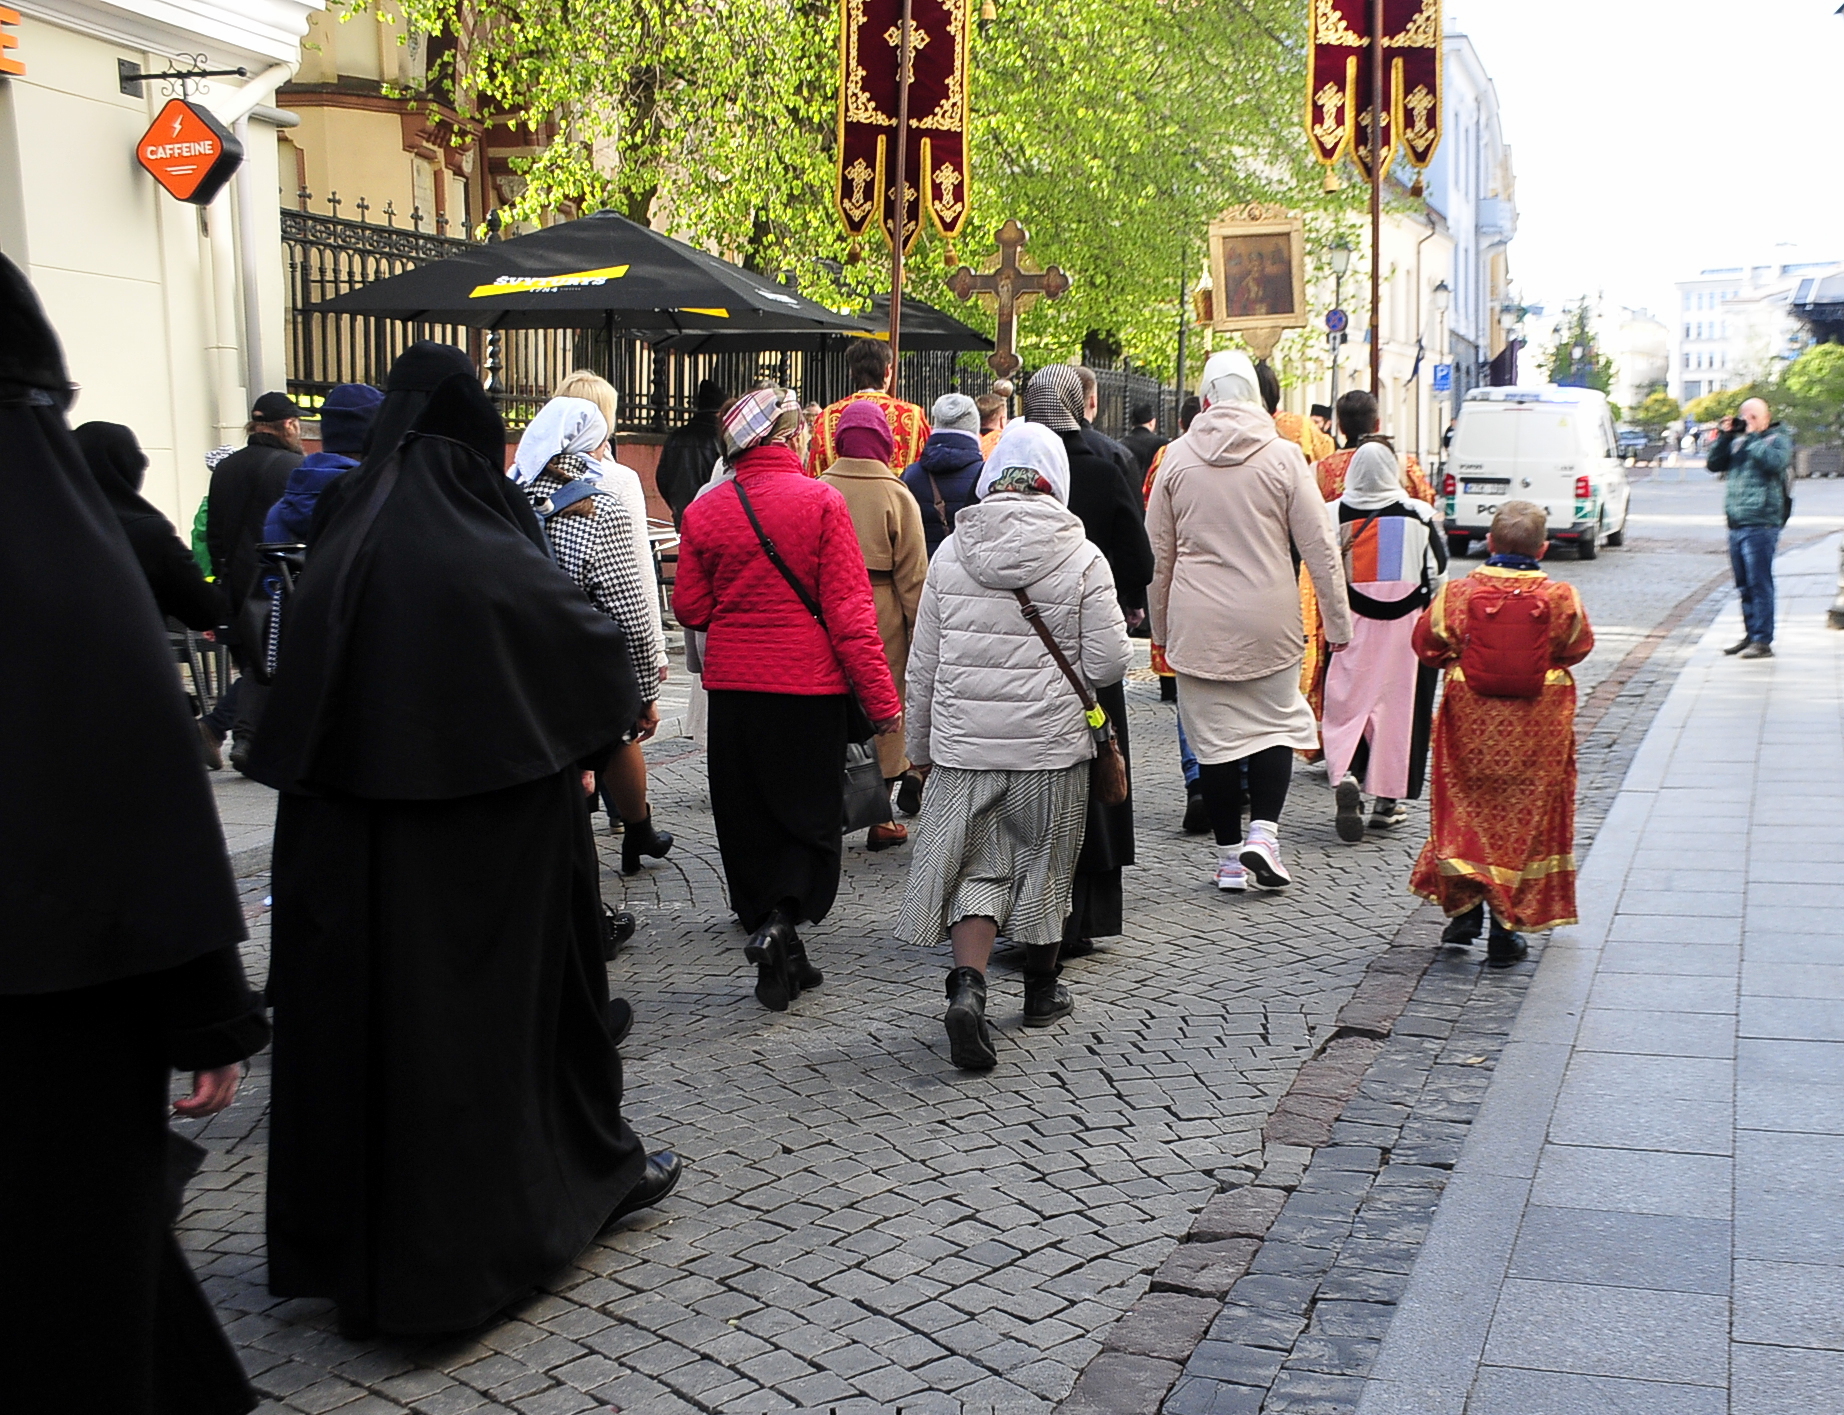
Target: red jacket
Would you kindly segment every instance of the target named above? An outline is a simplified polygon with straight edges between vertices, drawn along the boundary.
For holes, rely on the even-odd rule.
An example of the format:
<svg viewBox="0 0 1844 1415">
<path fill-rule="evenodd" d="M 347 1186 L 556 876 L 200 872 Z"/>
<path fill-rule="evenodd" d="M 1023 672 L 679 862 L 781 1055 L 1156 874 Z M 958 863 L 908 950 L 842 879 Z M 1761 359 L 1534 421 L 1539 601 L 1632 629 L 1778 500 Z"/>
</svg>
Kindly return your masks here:
<svg viewBox="0 0 1844 1415">
<path fill-rule="evenodd" d="M 878 629 L 872 591 L 854 526 L 842 495 L 830 485 L 807 478 L 791 449 L 772 443 L 746 452 L 734 464 L 763 527 L 792 572 L 818 601 L 827 622 L 822 630 L 765 554 L 733 489 L 720 485 L 695 499 L 684 514 L 672 606 L 680 624 L 707 632 L 702 680 L 707 689 L 814 695 L 841 694 L 854 689 L 874 722 L 897 717 L 902 712 Z"/>
</svg>

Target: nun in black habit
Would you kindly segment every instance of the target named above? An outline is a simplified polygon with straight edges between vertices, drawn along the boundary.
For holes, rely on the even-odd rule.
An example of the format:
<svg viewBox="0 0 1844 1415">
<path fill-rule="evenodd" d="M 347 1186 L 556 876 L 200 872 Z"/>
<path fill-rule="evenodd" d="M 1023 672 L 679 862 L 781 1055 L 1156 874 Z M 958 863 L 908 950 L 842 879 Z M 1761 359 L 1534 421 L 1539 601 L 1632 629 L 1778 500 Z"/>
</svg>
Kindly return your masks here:
<svg viewBox="0 0 1844 1415">
<path fill-rule="evenodd" d="M 504 427 L 471 373 L 444 380 L 400 443 L 345 476 L 284 615 L 278 671 L 251 774 L 281 791 L 273 852 L 273 959 L 269 989 L 276 1033 L 270 1140 L 268 1248 L 270 1289 L 279 1296 L 333 1298 L 348 1332 L 443 1333 L 477 1326 L 574 1258 L 607 1222 L 661 1199 L 679 1177 L 675 1156 L 648 1156 L 621 1116 L 622 1070 L 609 1022 L 597 865 L 582 777 L 638 719 L 642 704 L 623 636 L 552 561 L 527 498 L 503 473 Z"/>
<path fill-rule="evenodd" d="M 1051 363 L 1032 376 L 1024 395 L 1026 417 L 1055 431 L 1063 441 L 1070 461 L 1069 509 L 1082 520 L 1087 538 L 1103 552 L 1113 573 L 1120 603 L 1130 628 L 1145 614 L 1146 589 L 1153 575 L 1153 559 L 1139 498 L 1113 461 L 1093 446 L 1082 425 L 1087 394 L 1074 366 Z M 1093 939 L 1123 933 L 1123 868 L 1136 862 L 1131 790 L 1126 800 L 1109 807 L 1091 795 L 1083 844 L 1072 879 L 1071 912 L 1066 920 L 1059 958 L 1082 957 L 1094 951 Z M 1131 756 L 1124 682 L 1093 686 L 1098 702 L 1113 723 L 1131 783 Z"/>
<path fill-rule="evenodd" d="M 180 1198 L 169 1179 L 169 1154 L 191 1148 L 167 1131 L 170 1071 L 195 1071 L 193 1094 L 173 1108 L 188 1117 L 211 1115 L 232 1101 L 243 1060 L 268 1039 L 237 958 L 244 921 L 193 728 L 155 601 L 117 516 L 87 468 L 62 413 L 72 394 L 56 339 L 21 272 L 0 256 L 0 592 L 8 608 L 0 627 L 0 897 L 0 1072 L 31 1112 L 0 1147 L 0 1370 L 8 1410 L 86 1415 L 236 1415 L 257 1401 L 171 1231 Z M 65 739 L 81 744 L 73 754 L 46 748 Z"/>
</svg>

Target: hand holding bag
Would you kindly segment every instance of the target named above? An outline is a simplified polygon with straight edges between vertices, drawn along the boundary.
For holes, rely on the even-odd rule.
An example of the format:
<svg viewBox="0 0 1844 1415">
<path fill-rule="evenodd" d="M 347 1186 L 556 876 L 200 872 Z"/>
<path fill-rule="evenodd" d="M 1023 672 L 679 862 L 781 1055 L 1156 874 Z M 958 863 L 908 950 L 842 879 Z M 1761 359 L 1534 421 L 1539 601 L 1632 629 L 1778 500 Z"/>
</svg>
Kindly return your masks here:
<svg viewBox="0 0 1844 1415">
<path fill-rule="evenodd" d="M 854 692 L 847 706 L 846 743 L 843 770 L 844 806 L 842 816 L 842 834 L 893 821 L 889 787 L 884 779 L 876 748 L 874 727 Z M 827 628 L 820 605 L 787 565 L 765 531 L 739 478 L 730 482 L 766 556 L 822 629 Z"/>
<path fill-rule="evenodd" d="M 1075 671 L 1042 618 L 1041 612 L 1023 588 L 1013 590 L 1024 617 L 1031 625 L 1082 702 L 1087 725 L 1095 740 L 1096 754 L 1090 765 L 1090 795 L 1104 806 L 1118 806 L 1127 799 L 1129 787 L 1126 765 L 1111 724 L 1089 687 Z"/>
</svg>

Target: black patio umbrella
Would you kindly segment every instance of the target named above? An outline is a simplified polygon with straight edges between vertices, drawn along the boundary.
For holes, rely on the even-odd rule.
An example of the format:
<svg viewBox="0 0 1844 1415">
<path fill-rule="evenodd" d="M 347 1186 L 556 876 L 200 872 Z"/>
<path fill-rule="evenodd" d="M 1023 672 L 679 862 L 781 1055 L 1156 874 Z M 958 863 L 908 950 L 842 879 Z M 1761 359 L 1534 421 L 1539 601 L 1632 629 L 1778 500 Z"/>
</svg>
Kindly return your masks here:
<svg viewBox="0 0 1844 1415">
<path fill-rule="evenodd" d="M 768 333 L 836 332 L 851 336 L 863 333 L 864 321 L 827 309 L 784 286 L 615 214 L 607 211 L 473 249 L 355 289 L 313 306 L 313 312 L 346 313 L 485 328 L 581 328 L 637 330 L 663 335 L 687 330 Z"/>
<path fill-rule="evenodd" d="M 798 335 L 763 333 L 737 329 L 715 329 L 642 335 L 650 344 L 686 354 L 710 354 L 763 352 L 792 352 L 823 353 L 835 350 L 854 337 L 887 338 L 889 297 L 873 296 L 871 312 L 857 318 L 860 328 L 850 331 L 816 330 Z M 993 351 L 994 341 L 973 328 L 923 302 L 906 296 L 903 304 L 902 346 L 905 351 Z"/>
</svg>

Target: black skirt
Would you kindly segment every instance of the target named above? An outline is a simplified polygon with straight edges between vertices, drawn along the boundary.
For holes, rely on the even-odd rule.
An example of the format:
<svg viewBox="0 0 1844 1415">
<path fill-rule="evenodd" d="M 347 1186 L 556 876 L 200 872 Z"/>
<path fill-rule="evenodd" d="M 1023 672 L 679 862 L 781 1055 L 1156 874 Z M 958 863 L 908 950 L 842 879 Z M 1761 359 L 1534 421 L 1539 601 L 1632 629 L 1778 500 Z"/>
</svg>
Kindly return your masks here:
<svg viewBox="0 0 1844 1415">
<path fill-rule="evenodd" d="M 268 1218 L 270 1288 L 277 1296 L 334 1298 L 345 1321 L 399 1333 L 456 1332 L 479 1324 L 576 1257 L 639 1180 L 646 1155 L 621 1115 L 622 1070 L 607 1024 L 607 976 L 600 952 L 599 873 L 578 774 L 568 770 L 502 790 L 448 801 L 392 802 L 282 795 L 274 842 L 274 929 L 270 991 L 275 1027 Z"/>
<path fill-rule="evenodd" d="M 1132 764 L 1124 682 L 1095 690 L 1097 699 L 1113 726 L 1127 770 L 1130 792 L 1119 805 L 1107 806 L 1090 796 L 1084 840 L 1072 881 L 1071 911 L 1063 936 L 1070 940 L 1113 936 L 1124 932 L 1122 868 L 1136 862 L 1131 785 Z"/>
<path fill-rule="evenodd" d="M 732 908 L 744 929 L 755 930 L 783 899 L 797 901 L 800 922 L 817 922 L 827 914 L 837 894 L 842 854 L 843 778 L 848 695 L 817 696 L 714 690 L 709 693 L 707 766 L 713 815 Z"/>
<path fill-rule="evenodd" d="M 0 1301 L 0 1358 L 8 1409 L 64 1415 L 242 1415 L 258 1402 L 170 1228 L 179 1197 L 169 1181 L 168 1080 L 149 977 L 138 977 L 98 987 L 44 995 L 0 997 L 0 1067 L 19 1096 L 52 1097 L 0 1145 L 0 1238 L 8 1300 Z"/>
</svg>

